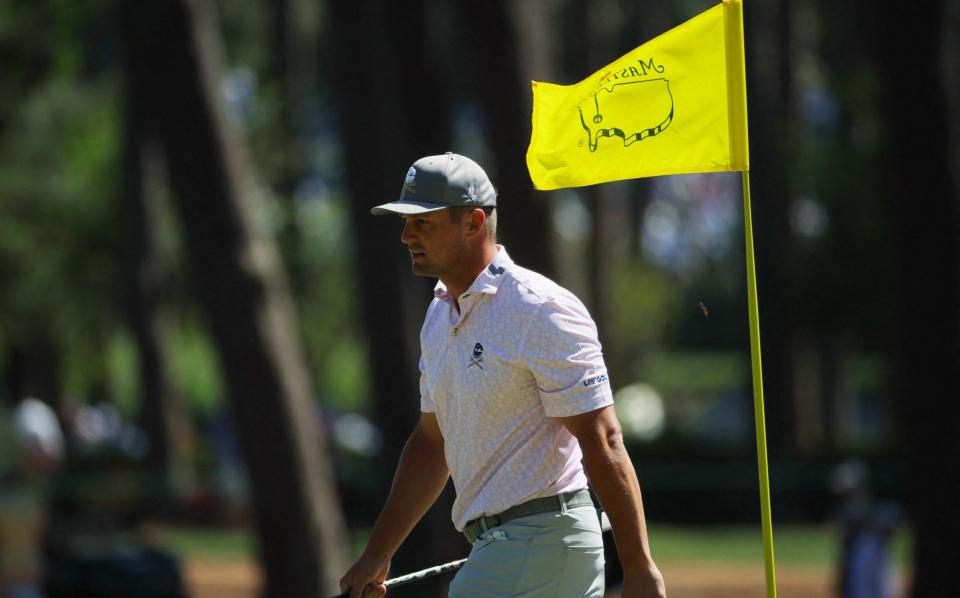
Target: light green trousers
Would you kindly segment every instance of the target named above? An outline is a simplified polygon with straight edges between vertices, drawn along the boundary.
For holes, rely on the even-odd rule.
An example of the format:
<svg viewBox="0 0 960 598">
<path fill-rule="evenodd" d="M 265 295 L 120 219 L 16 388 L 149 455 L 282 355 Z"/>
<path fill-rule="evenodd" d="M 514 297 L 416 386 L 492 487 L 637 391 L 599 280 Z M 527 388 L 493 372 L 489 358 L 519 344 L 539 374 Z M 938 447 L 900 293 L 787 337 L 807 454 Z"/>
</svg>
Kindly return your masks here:
<svg viewBox="0 0 960 598">
<path fill-rule="evenodd" d="M 560 512 L 540 514 L 516 519 L 482 533 L 473 546 L 467 562 L 452 581 L 448 591 L 451 598 L 583 598 L 602 598 L 604 590 L 604 563 L 602 537 L 597 512 L 592 506 L 583 506 Z"/>
</svg>

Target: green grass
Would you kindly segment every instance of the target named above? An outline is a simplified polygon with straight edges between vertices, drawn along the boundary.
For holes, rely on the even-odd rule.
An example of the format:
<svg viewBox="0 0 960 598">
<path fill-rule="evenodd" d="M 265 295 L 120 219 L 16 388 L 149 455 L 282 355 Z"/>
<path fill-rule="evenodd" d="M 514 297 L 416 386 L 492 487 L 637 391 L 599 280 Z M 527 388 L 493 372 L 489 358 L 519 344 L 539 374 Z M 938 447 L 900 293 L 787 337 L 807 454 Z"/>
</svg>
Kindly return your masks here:
<svg viewBox="0 0 960 598">
<path fill-rule="evenodd" d="M 762 563 L 764 558 L 762 535 L 759 527 L 713 527 L 709 528 L 664 526 L 652 522 L 649 532 L 652 549 L 656 560 L 675 560 L 713 562 Z M 834 528 L 827 526 L 775 526 L 773 531 L 775 563 L 779 565 L 812 566 L 831 566 L 837 561 L 838 541 Z M 892 548 L 895 562 L 902 567 L 908 562 L 910 539 L 907 531 L 901 531 L 894 535 Z"/>
<path fill-rule="evenodd" d="M 685 561 L 744 564 L 763 563 L 764 556 L 760 528 L 747 526 L 713 527 L 679 527 L 654 523 L 650 524 L 649 535 L 655 558 L 659 561 Z M 149 539 L 156 545 L 166 547 L 184 558 L 204 558 L 227 559 L 255 557 L 254 542 L 249 531 L 242 529 L 179 527 L 155 527 L 146 531 Z M 828 526 L 779 526 L 774 528 L 776 565 L 830 567 L 835 563 L 838 547 L 834 529 Z M 910 540 L 907 531 L 899 531 L 893 539 L 894 561 L 901 567 L 908 563 Z M 362 540 L 356 545 L 358 553 L 367 530 L 355 530 L 355 536 Z"/>
<path fill-rule="evenodd" d="M 176 527 L 164 526 L 145 529 L 146 536 L 151 544 L 169 549 L 183 558 L 225 559 L 254 558 L 255 549 L 253 537 L 249 531 L 241 528 Z"/>
</svg>

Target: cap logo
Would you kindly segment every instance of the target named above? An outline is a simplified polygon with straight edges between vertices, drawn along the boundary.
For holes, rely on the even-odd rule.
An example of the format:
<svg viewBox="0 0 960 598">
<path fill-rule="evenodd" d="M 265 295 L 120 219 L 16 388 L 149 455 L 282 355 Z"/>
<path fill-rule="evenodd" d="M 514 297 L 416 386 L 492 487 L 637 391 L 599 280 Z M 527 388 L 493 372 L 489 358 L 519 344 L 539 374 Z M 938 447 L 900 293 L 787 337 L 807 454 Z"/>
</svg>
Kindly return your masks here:
<svg viewBox="0 0 960 598">
<path fill-rule="evenodd" d="M 404 189 L 407 193 L 412 195 L 416 193 L 416 183 L 415 179 L 416 175 L 416 170 L 414 167 L 410 167 L 406 175 L 404 183 Z"/>
<path fill-rule="evenodd" d="M 478 203 L 478 195 L 475 182 L 471 182 L 467 189 L 467 194 L 472 203 Z"/>
</svg>

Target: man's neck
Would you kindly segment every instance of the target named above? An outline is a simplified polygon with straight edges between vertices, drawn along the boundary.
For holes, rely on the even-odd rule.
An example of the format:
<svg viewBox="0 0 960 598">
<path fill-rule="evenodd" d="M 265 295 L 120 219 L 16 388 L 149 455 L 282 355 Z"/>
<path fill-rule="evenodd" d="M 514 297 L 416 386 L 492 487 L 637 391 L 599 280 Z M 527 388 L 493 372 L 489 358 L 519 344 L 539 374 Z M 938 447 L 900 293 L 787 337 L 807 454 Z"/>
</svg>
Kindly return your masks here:
<svg viewBox="0 0 960 598">
<path fill-rule="evenodd" d="M 491 242 L 485 242 L 480 250 L 475 253 L 462 270 L 464 274 L 458 277 L 454 280 L 449 280 L 441 279 L 458 310 L 459 310 L 459 298 L 496 257 L 498 250 L 495 244 Z"/>
</svg>

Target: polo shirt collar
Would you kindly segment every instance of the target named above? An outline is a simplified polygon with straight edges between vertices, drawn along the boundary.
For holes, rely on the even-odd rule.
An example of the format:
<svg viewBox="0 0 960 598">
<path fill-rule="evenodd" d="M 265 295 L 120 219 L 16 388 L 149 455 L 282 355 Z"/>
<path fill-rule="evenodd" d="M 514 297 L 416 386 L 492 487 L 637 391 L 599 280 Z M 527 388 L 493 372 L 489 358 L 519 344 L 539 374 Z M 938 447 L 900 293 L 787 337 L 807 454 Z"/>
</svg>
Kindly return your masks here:
<svg viewBox="0 0 960 598">
<path fill-rule="evenodd" d="M 514 263 L 503 246 L 498 244 L 496 247 L 498 251 L 494 258 L 463 294 L 476 293 L 496 294 L 504 273 Z M 434 296 L 449 301 L 449 296 L 446 286 L 439 280 L 434 288 Z"/>
</svg>

